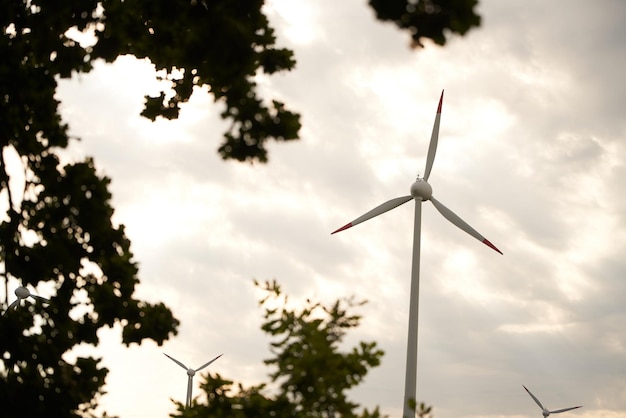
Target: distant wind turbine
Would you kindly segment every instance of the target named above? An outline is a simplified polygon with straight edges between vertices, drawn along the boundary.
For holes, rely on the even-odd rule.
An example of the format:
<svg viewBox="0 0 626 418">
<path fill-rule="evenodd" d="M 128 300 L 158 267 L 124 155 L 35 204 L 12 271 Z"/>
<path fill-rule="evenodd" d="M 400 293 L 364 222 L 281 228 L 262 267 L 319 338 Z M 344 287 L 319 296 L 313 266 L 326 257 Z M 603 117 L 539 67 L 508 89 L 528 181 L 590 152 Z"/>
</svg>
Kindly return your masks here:
<svg viewBox="0 0 626 418">
<path fill-rule="evenodd" d="M 51 303 L 48 299 L 31 293 L 26 287 L 20 286 L 15 289 L 14 292 L 17 298 L 17 299 L 8 306 L 7 310 L 3 312 L 2 317 L 12 308 L 16 309 L 20 306 L 20 302 L 25 299 L 31 297 L 36 300 L 39 300 L 46 303 Z"/>
<path fill-rule="evenodd" d="M 404 418 L 414 417 L 415 413 L 411 405 L 410 399 L 416 400 L 417 352 L 417 334 L 419 294 L 420 239 L 421 217 L 421 205 L 422 201 L 430 200 L 438 211 L 448 220 L 459 228 L 501 254 L 501 251 L 449 209 L 432 196 L 432 188 L 428 182 L 436 153 L 443 97 L 442 91 L 436 115 L 428 151 L 425 170 L 423 179 L 418 176 L 410 188 L 410 195 L 389 200 L 335 231 L 332 234 L 342 231 L 393 209 L 411 200 L 415 200 L 414 229 L 412 263 L 407 352 L 403 414 Z"/>
<path fill-rule="evenodd" d="M 195 373 L 203 369 L 208 366 L 223 355 L 221 354 L 219 355 L 203 365 L 196 369 L 189 368 L 183 364 L 183 363 L 164 353 L 165 357 L 166 356 L 186 370 L 188 377 L 188 383 L 186 399 L 186 407 L 190 407 L 192 399 L 192 390 L 193 378 Z"/>
<path fill-rule="evenodd" d="M 524 388 L 532 398 L 542 410 L 543 418 L 547 417 L 551 414 L 560 413 L 568 411 L 579 408 L 583 407 L 582 406 L 578 406 L 572 407 L 556 410 L 551 411 L 544 407 L 540 401 L 523 385 Z"/>
</svg>

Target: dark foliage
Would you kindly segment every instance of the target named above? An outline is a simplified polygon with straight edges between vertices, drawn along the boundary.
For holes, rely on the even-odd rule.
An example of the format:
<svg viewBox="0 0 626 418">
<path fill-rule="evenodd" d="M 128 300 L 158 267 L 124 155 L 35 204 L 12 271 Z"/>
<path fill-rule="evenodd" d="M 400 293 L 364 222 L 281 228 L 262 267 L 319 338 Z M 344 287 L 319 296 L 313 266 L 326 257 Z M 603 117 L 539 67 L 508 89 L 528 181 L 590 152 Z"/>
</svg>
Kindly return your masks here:
<svg viewBox="0 0 626 418">
<path fill-rule="evenodd" d="M 97 404 L 107 372 L 94 357 L 71 360 L 66 355 L 79 344 L 98 345 L 98 328 L 122 324 L 122 342 L 128 344 L 149 338 L 160 344 L 176 331 L 178 322 L 163 304 L 151 304 L 132 298 L 137 280 L 137 271 L 123 227 L 116 227 L 110 222 L 113 211 L 109 204 L 108 179 L 97 176 L 92 160 L 63 166 L 46 146 L 37 154 L 22 155 L 20 159 L 25 179 L 23 193 L 18 197 L 6 184 L 15 185 L 6 169 L 9 151 L 0 158 L 1 183 L 10 205 L 7 219 L 0 224 L 0 259 L 4 267 L 5 290 L 9 282 L 30 287 L 46 284 L 55 289 L 49 305 L 28 299 L 15 309 L 7 312 L 0 320 L 0 351 L 2 355 L 0 373 L 0 405 L 21 405 L 15 416 L 48 417 L 51 410 L 68 417 L 91 411 Z M 20 151 L 24 148 L 37 148 L 37 144 L 22 140 L 5 144 L 5 148 Z"/>
<path fill-rule="evenodd" d="M 444 45 L 447 39 L 446 32 L 455 34 L 464 35 L 471 29 L 480 25 L 481 20 L 479 15 L 474 10 L 478 4 L 478 0 L 369 0 L 370 6 L 375 10 L 376 16 L 379 20 L 393 22 L 400 28 L 409 32 L 411 36 L 413 46 L 423 46 L 423 38 L 429 39 L 439 45 Z"/>
<path fill-rule="evenodd" d="M 206 89 L 225 107 L 221 116 L 231 123 L 218 150 L 223 159 L 267 162 L 267 140 L 286 141 L 297 139 L 300 127 L 299 115 L 287 109 L 284 103 L 259 97 L 254 79 L 260 73 L 270 74 L 293 70 L 296 62 L 292 50 L 277 47 L 274 32 L 262 10 L 263 0 L 86 0 L 70 0 L 57 4 L 39 0 L 0 0 L 0 21 L 4 30 L 0 46 L 0 83 L 21 91 L 16 97 L 10 90 L 0 105 L 7 107 L 5 115 L 16 117 L 8 108 L 13 107 L 16 98 L 29 99 L 29 117 L 22 121 L 21 128 L 11 133 L 15 136 L 30 123 L 45 124 L 49 139 L 61 127 L 57 112 L 48 112 L 54 119 L 34 121 L 32 117 L 41 106 L 53 111 L 57 106 L 54 96 L 56 85 L 55 77 L 70 77 L 73 73 L 89 71 L 94 60 L 101 59 L 111 62 L 121 55 L 129 54 L 141 58 L 148 58 L 160 72 L 162 78 L 171 82 L 173 94 L 168 91 L 154 97 L 147 97 L 143 115 L 152 120 L 160 116 L 169 119 L 178 117 L 180 105 L 188 101 L 196 87 Z M 463 34 L 480 23 L 480 18 L 474 11 L 478 0 L 369 0 L 379 20 L 394 22 L 400 29 L 409 31 L 415 44 L 420 45 L 424 37 L 442 45 L 446 42 L 445 32 Z M 96 41 L 95 45 L 82 47 L 67 35 L 69 29 L 92 32 Z"/>
<path fill-rule="evenodd" d="M 72 26 L 83 30 L 91 21 L 96 2 L 68 0 L 54 5 L 44 2 L 0 1 L 0 14 L 3 30 L 0 41 L 0 190 L 3 212 L 0 222 L 0 260 L 5 290 L 20 285 L 30 287 L 43 286 L 54 291 L 49 306 L 29 299 L 0 318 L 0 403 L 3 417 L 89 416 L 97 404 L 107 372 L 97 358 L 71 356 L 69 351 L 81 344 L 98 345 L 97 330 L 104 326 L 121 325 L 123 343 L 128 344 L 148 338 L 160 344 L 176 332 L 178 322 L 162 303 L 152 304 L 133 298 L 133 292 L 138 281 L 137 271 L 123 227 L 112 225 L 113 209 L 110 205 L 109 179 L 98 175 L 91 159 L 73 163 L 62 163 L 58 152 L 68 145 L 67 126 L 61 122 L 56 98 L 56 77 L 67 77 L 74 71 L 85 71 L 90 68 L 88 52 L 63 35 Z M 6 294 L 3 311 L 14 296 Z"/>
<path fill-rule="evenodd" d="M 307 301 L 304 307 L 293 309 L 288 304 L 288 297 L 283 294 L 279 285 L 274 281 L 255 284 L 266 293 L 259 304 L 264 308 L 264 322 L 261 329 L 272 338 L 271 347 L 272 357 L 264 362 L 274 370 L 270 375 L 270 382 L 247 388 L 217 374 L 207 374 L 200 385 L 208 400 L 205 405 L 194 400 L 191 408 L 185 410 L 183 405 L 178 402 L 178 413 L 171 416 L 180 418 L 201 417 L 223 418 L 282 417 L 321 418 L 377 418 L 382 417 L 378 410 L 357 412 L 359 405 L 348 400 L 346 392 L 363 381 L 370 368 L 378 366 L 383 353 L 374 342 L 361 342 L 355 347 L 344 351 L 342 345 L 346 333 L 359 325 L 360 316 L 351 314 L 347 310 L 364 304 L 350 299 L 341 299 L 329 305 Z"/>
<path fill-rule="evenodd" d="M 178 117 L 179 105 L 190 98 L 194 87 L 208 88 L 216 100 L 226 104 L 222 116 L 232 122 L 230 129 L 225 133 L 225 141 L 219 148 L 220 155 L 226 159 L 267 161 L 266 140 L 271 139 L 282 141 L 297 139 L 300 126 L 299 115 L 288 111 L 283 103 L 274 100 L 266 104 L 256 93 L 255 75 L 260 72 L 269 74 L 294 68 L 293 51 L 275 48 L 274 32 L 261 9 L 264 2 L 260 0 L 171 1 L 167 0 L 108 0 L 103 2 L 105 9 L 93 55 L 113 62 L 120 54 L 130 54 L 140 58 L 148 57 L 156 68 L 167 73 L 165 77 L 172 82 L 175 94 L 169 99 L 164 93 L 156 97 L 148 97 L 143 115 L 153 120 L 159 116 L 171 119 Z"/>
</svg>

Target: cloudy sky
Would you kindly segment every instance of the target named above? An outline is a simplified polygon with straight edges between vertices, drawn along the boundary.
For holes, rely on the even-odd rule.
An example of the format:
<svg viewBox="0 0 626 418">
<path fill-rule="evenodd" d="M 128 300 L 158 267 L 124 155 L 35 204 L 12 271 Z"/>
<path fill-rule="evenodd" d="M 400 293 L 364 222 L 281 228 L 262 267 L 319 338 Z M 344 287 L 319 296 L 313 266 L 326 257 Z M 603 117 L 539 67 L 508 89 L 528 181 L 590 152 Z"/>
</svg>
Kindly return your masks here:
<svg viewBox="0 0 626 418">
<path fill-rule="evenodd" d="M 260 330 L 261 314 L 252 280 L 277 279 L 294 301 L 310 298 L 326 301 L 352 295 L 370 302 L 355 312 L 363 315 L 363 323 L 346 341 L 376 340 L 385 351 L 382 363 L 351 396 L 367 408 L 378 405 L 393 418 L 402 414 L 413 216 L 412 202 L 333 237 L 329 233 L 386 200 L 407 194 L 416 174 L 422 173 L 439 95 L 445 90 L 438 151 L 430 181 L 435 196 L 502 250 L 503 257 L 451 225 L 428 202 L 423 206 L 417 399 L 434 406 L 435 418 L 531 418 L 541 413 L 521 386 L 526 385 L 551 409 L 584 404 L 568 415 L 586 418 L 626 418 L 626 198 L 623 193 L 626 125 L 626 4 L 620 0 L 584 1 L 481 1 L 482 26 L 463 37 L 454 38 L 443 48 L 429 44 L 423 49 L 410 50 L 408 35 L 377 21 L 365 1 L 268 0 L 266 9 L 277 31 L 279 45 L 294 49 L 298 65 L 292 73 L 258 79 L 264 96 L 282 100 L 302 115 L 301 141 L 271 145 L 268 165 L 252 165 L 221 161 L 215 153 L 225 127 L 210 96 L 198 90 L 177 121 L 150 122 L 139 117 L 144 95 L 155 91 L 154 71 L 148 63 L 125 58 L 59 85 L 63 114 L 74 135 L 82 138 L 69 151 L 74 157 L 93 156 L 101 173 L 111 176 L 115 221 L 126 225 L 142 280 L 137 296 L 167 303 L 182 322 L 179 334 L 162 348 L 149 343 L 124 349 L 117 329 L 100 333 L 104 342 L 98 350 L 110 372 L 102 406 L 123 418 L 167 417 L 174 409 L 171 398 L 184 402 L 187 375 L 163 355 L 164 351 L 194 368 L 221 352 L 225 355 L 209 368 L 228 378 L 250 384 L 267 380 L 268 339 Z"/>
</svg>

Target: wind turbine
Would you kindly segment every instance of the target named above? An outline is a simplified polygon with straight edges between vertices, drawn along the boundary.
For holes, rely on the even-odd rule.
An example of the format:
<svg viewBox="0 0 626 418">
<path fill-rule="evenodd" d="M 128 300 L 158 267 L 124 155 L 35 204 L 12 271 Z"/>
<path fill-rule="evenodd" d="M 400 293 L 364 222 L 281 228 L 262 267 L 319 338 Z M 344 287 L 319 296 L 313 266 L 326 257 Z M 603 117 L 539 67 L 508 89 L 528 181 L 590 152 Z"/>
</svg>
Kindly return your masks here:
<svg viewBox="0 0 626 418">
<path fill-rule="evenodd" d="M 441 114 L 443 95 L 442 91 L 437 111 L 427 155 L 425 171 L 422 178 L 418 176 L 410 188 L 410 195 L 392 199 L 382 204 L 335 231 L 332 234 L 342 231 L 393 209 L 411 200 L 415 201 L 414 228 L 412 262 L 409 315 L 407 351 L 403 418 L 415 417 L 415 413 L 410 405 L 410 399 L 415 400 L 416 394 L 417 359 L 417 335 L 419 290 L 421 207 L 422 201 L 430 200 L 438 211 L 448 220 L 459 228 L 501 254 L 502 252 L 453 212 L 432 196 L 432 188 L 428 182 L 436 152 Z"/>
<path fill-rule="evenodd" d="M 15 289 L 14 292 L 17 298 L 15 301 L 13 301 L 3 313 L 2 316 L 4 316 L 11 308 L 17 309 L 20 304 L 21 300 L 27 299 L 27 298 L 31 297 L 36 300 L 39 300 L 46 303 L 51 303 L 48 299 L 31 293 L 26 287 L 20 286 Z"/>
<path fill-rule="evenodd" d="M 183 364 L 183 363 L 164 353 L 165 357 L 166 356 L 186 370 L 188 377 L 188 383 L 186 399 L 186 407 L 190 407 L 192 399 L 192 390 L 193 378 L 195 373 L 203 369 L 208 366 L 220 357 L 223 355 L 221 354 L 204 364 L 197 369 L 189 368 Z"/>
<path fill-rule="evenodd" d="M 582 406 L 578 406 L 572 407 L 556 410 L 551 411 L 544 407 L 538 399 L 523 385 L 524 388 L 532 398 L 542 410 L 543 418 L 547 417 L 551 414 L 564 412 L 579 408 L 583 407 Z"/>
</svg>

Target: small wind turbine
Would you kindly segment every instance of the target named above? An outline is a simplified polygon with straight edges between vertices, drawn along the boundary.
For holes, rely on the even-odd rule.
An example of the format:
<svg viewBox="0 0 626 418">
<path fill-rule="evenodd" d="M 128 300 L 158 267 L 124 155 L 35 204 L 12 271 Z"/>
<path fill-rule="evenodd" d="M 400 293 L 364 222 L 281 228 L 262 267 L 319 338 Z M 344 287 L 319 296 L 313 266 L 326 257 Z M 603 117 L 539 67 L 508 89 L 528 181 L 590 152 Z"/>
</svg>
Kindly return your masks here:
<svg viewBox="0 0 626 418">
<path fill-rule="evenodd" d="M 551 414 L 564 412 L 579 408 L 583 407 L 582 406 L 578 406 L 572 407 L 556 410 L 551 411 L 544 407 L 538 399 L 523 385 L 524 388 L 532 398 L 542 410 L 543 418 L 547 417 Z"/>
<path fill-rule="evenodd" d="M 438 211 L 447 219 L 459 228 L 501 254 L 501 251 L 449 209 L 432 196 L 432 188 L 428 182 L 436 152 L 441 114 L 443 95 L 442 91 L 437 111 L 427 155 L 426 166 L 423 178 L 417 177 L 415 182 L 410 186 L 410 195 L 389 200 L 335 231 L 332 234 L 342 231 L 393 209 L 411 200 L 415 200 L 414 230 L 410 296 L 407 354 L 406 367 L 403 418 L 414 417 L 414 413 L 410 405 L 410 399 L 415 400 L 416 392 L 417 360 L 417 335 L 419 292 L 420 235 L 421 221 L 421 205 L 422 201 L 430 200 Z"/>
<path fill-rule="evenodd" d="M 203 369 L 208 366 L 220 357 L 223 355 L 221 354 L 204 364 L 197 369 L 189 368 L 183 364 L 183 363 L 164 353 L 166 356 L 186 370 L 188 377 L 188 383 L 186 399 L 186 407 L 190 407 L 192 399 L 192 390 L 193 378 L 195 373 Z"/>
<path fill-rule="evenodd" d="M 7 310 L 3 312 L 2 317 L 12 308 L 17 309 L 20 304 L 21 300 L 27 299 L 27 298 L 31 297 L 36 300 L 39 300 L 46 303 L 51 303 L 48 299 L 31 293 L 26 287 L 20 286 L 16 288 L 14 292 L 17 298 L 17 299 L 8 306 Z"/>
</svg>

